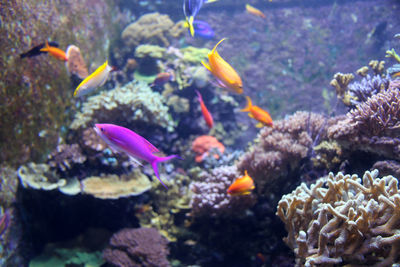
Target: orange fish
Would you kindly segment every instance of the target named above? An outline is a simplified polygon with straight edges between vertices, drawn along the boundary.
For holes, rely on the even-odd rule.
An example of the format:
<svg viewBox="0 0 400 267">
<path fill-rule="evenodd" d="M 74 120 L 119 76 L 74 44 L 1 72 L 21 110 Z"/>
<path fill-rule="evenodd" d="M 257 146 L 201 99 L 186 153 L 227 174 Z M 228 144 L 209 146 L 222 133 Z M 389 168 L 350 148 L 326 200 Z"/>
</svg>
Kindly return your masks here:
<svg viewBox="0 0 400 267">
<path fill-rule="evenodd" d="M 213 119 L 211 113 L 210 113 L 205 105 L 201 95 L 199 91 L 196 90 L 197 95 L 200 103 L 202 113 L 207 125 L 210 129 L 213 127 Z"/>
<path fill-rule="evenodd" d="M 172 73 L 166 72 L 161 72 L 163 73 L 158 73 L 152 84 L 151 83 L 150 87 L 158 86 L 161 86 L 170 81 L 173 80 L 174 76 Z"/>
<path fill-rule="evenodd" d="M 266 18 L 265 14 L 258 9 L 248 4 L 246 4 L 246 11 L 251 14 L 262 18 Z"/>
<path fill-rule="evenodd" d="M 254 182 L 252 178 L 248 175 L 247 170 L 245 170 L 245 175 L 236 179 L 229 187 L 227 191 L 228 194 L 231 195 L 246 195 L 251 193 L 251 191 L 255 189 Z"/>
<path fill-rule="evenodd" d="M 236 71 L 220 56 L 216 49 L 221 42 L 225 40 L 225 38 L 218 42 L 212 50 L 208 55 L 208 63 L 202 61 L 202 63 L 213 75 L 217 79 L 218 85 L 231 91 L 239 94 L 243 94 L 243 88 L 242 81 L 240 77 Z"/>
<path fill-rule="evenodd" d="M 239 110 L 242 112 L 249 112 L 248 116 L 255 119 L 260 122 L 256 124 L 256 128 L 260 128 L 264 126 L 268 126 L 272 127 L 273 126 L 273 122 L 271 117 L 268 112 L 264 110 L 257 106 L 253 106 L 250 97 L 246 96 L 247 102 L 247 106 L 243 109 Z"/>
<path fill-rule="evenodd" d="M 67 61 L 68 59 L 65 52 L 62 50 L 56 47 L 50 46 L 46 40 L 46 46 L 43 48 L 39 50 L 43 52 L 48 52 L 49 54 L 55 58 L 63 61 Z"/>
</svg>

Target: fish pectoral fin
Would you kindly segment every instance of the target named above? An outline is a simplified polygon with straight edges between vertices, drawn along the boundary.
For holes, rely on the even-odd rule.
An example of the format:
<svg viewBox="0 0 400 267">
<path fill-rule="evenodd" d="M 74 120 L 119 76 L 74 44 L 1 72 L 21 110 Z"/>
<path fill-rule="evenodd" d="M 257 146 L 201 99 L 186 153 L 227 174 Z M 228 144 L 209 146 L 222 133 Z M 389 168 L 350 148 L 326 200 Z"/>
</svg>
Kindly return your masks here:
<svg viewBox="0 0 400 267">
<path fill-rule="evenodd" d="M 210 65 L 202 60 L 201 62 L 205 68 L 207 68 L 211 73 L 212 71 Z"/>
<path fill-rule="evenodd" d="M 195 17 L 191 16 L 188 21 L 190 33 L 193 38 L 195 32 L 194 29 L 193 24 L 194 18 Z"/>
<path fill-rule="evenodd" d="M 136 164 L 140 166 L 143 166 L 141 162 L 131 155 L 129 155 L 129 158 Z"/>
<path fill-rule="evenodd" d="M 264 124 L 260 122 L 256 124 L 257 129 L 258 128 L 260 128 L 264 127 Z"/>
<path fill-rule="evenodd" d="M 251 114 L 253 113 L 248 113 L 248 115 L 250 118 L 254 118 L 255 117 Z"/>
</svg>

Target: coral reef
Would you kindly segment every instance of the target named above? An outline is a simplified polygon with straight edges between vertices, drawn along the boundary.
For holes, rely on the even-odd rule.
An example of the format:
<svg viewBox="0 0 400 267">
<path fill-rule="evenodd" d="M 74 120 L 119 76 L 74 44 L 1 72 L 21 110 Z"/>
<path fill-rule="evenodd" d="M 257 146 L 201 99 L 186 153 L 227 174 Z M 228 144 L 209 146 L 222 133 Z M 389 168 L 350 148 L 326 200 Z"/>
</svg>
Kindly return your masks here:
<svg viewBox="0 0 400 267">
<path fill-rule="evenodd" d="M 315 140 L 319 139 L 323 140 L 326 134 L 324 129 L 325 123 L 329 124 L 323 116 L 319 114 L 298 111 L 293 115 L 284 120 L 276 121 L 273 128 L 265 127 L 261 130 L 254 144 L 250 149 L 239 161 L 237 165 L 241 173 L 247 170 L 249 174 L 254 180 L 256 184 L 256 189 L 259 194 L 268 194 L 268 192 L 273 192 L 277 185 L 281 185 L 287 181 L 287 176 L 300 168 L 300 164 L 302 160 L 306 159 L 310 152 Z"/>
<path fill-rule="evenodd" d="M 348 88 L 350 100 L 350 105 L 354 107 L 359 104 L 367 101 L 367 99 L 373 95 L 378 93 L 387 89 L 389 85 L 389 81 L 387 79 L 383 78 L 379 75 L 376 75 L 372 77 L 370 75 L 366 75 L 360 82 L 354 82 L 348 85 Z"/>
<path fill-rule="evenodd" d="M 145 192 L 151 188 L 151 184 L 147 176 L 141 173 L 140 170 L 135 170 L 129 174 L 122 174 L 121 176 L 115 175 L 110 175 L 98 177 L 88 177 L 84 179 L 81 183 L 82 193 L 93 195 L 94 197 L 102 199 L 117 199 L 123 197 L 136 196 L 141 194 Z"/>
<path fill-rule="evenodd" d="M 63 172 L 67 170 L 72 168 L 76 164 L 81 164 L 86 161 L 86 156 L 82 154 L 82 152 L 78 144 L 59 144 L 53 152 L 49 154 L 48 159 L 48 163 L 50 167 L 55 168 Z"/>
<path fill-rule="evenodd" d="M 220 156 L 220 154 L 223 154 L 225 150 L 225 146 L 216 139 L 215 137 L 211 136 L 204 135 L 196 138 L 192 143 L 192 151 L 195 152 L 196 156 L 195 157 L 195 161 L 199 163 L 200 162 L 202 161 L 204 157 L 206 157 L 210 154 L 212 154 L 217 160 Z M 217 149 L 214 152 L 213 149 Z"/>
<path fill-rule="evenodd" d="M 235 166 L 223 166 L 213 169 L 210 173 L 206 172 L 202 172 L 196 180 L 196 181 L 191 183 L 190 187 L 193 192 L 192 198 L 190 204 L 192 208 L 190 214 L 193 218 L 205 216 L 209 217 L 226 217 L 243 215 L 243 211 L 251 207 L 255 204 L 256 200 L 255 195 L 231 196 L 227 194 L 227 190 L 234 180 L 241 176 Z"/>
<path fill-rule="evenodd" d="M 87 102 L 84 103 L 81 112 L 77 113 L 70 127 L 73 129 L 86 128 L 89 123 L 106 122 L 112 122 L 119 125 L 128 125 L 138 121 L 146 122 L 149 125 L 156 125 L 165 128 L 171 132 L 174 128 L 173 121 L 169 118 L 168 107 L 164 105 L 163 100 L 160 94 L 152 91 L 147 84 L 140 82 L 131 82 L 123 86 L 113 89 L 88 98 Z"/>
<path fill-rule="evenodd" d="M 135 47 L 139 45 L 144 43 L 149 44 L 162 45 L 166 47 L 170 45 L 169 38 L 179 36 L 182 31 L 179 30 L 180 26 L 179 25 L 175 27 L 175 23 L 170 19 L 168 15 L 163 15 L 157 12 L 143 15 L 135 22 L 127 26 L 122 32 L 121 37 L 126 45 L 131 47 Z"/>
<path fill-rule="evenodd" d="M 66 185 L 66 179 L 60 179 L 54 172 L 50 170 L 50 166 L 46 164 L 36 164 L 31 162 L 27 164 L 20 166 L 18 170 L 18 176 L 23 187 L 43 190 L 53 190 L 61 187 Z"/>
<path fill-rule="evenodd" d="M 127 228 L 121 230 L 113 235 L 110 240 L 110 247 L 105 249 L 103 253 L 103 257 L 106 261 L 114 266 L 123 267 L 169 267 L 170 265 L 167 259 L 169 252 L 167 245 L 168 241 L 163 237 L 159 233 L 155 228 L 147 228 L 131 229 Z"/>
<path fill-rule="evenodd" d="M 319 179 L 308 188 L 304 182 L 290 194 L 283 196 L 278 205 L 277 214 L 285 224 L 288 234 L 284 241 L 294 250 L 297 258 L 296 262 L 298 266 L 322 266 L 338 264 L 387 266 L 399 261 L 399 248 L 400 236 L 399 232 L 400 210 L 400 195 L 398 189 L 398 180 L 392 176 L 378 178 L 378 171 L 366 172 L 362 180 L 356 175 L 347 175 L 330 173 L 328 177 Z"/>
</svg>

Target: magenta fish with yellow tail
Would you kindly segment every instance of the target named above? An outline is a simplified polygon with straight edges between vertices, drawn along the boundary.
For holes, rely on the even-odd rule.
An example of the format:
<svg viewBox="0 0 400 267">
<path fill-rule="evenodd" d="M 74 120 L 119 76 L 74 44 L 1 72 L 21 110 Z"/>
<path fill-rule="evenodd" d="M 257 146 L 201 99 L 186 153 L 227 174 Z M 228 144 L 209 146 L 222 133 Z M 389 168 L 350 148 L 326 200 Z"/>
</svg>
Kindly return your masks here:
<svg viewBox="0 0 400 267">
<path fill-rule="evenodd" d="M 131 130 L 124 127 L 119 126 L 111 124 L 95 124 L 94 129 L 99 136 L 110 146 L 113 151 L 126 153 L 133 160 L 140 165 L 142 164 L 137 160 L 142 160 L 146 161 L 151 164 L 152 167 L 157 178 L 166 189 L 167 187 L 159 177 L 158 167 L 157 163 L 165 161 L 175 158 L 181 158 L 177 155 L 172 155 L 165 157 L 160 157 L 155 154 L 160 152 L 157 148 L 144 138 Z"/>
</svg>

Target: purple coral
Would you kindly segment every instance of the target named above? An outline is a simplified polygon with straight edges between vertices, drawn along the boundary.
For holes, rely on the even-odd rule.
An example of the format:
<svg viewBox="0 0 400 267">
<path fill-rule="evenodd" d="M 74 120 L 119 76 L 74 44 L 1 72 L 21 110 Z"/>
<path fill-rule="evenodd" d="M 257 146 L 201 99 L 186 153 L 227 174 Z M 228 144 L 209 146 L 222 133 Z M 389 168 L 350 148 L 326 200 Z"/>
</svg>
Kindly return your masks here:
<svg viewBox="0 0 400 267">
<path fill-rule="evenodd" d="M 121 267 L 169 267 L 170 265 L 167 259 L 169 252 L 167 247 L 168 241 L 154 228 L 143 228 L 133 229 L 125 228 L 114 234 L 110 240 L 110 247 L 105 249 L 103 252 L 103 257 L 106 261 L 114 266 Z"/>
<path fill-rule="evenodd" d="M 373 95 L 374 95 L 382 91 L 387 89 L 389 85 L 389 80 L 383 78 L 379 75 L 372 76 L 368 75 L 362 79 L 361 82 L 354 82 L 348 85 L 349 93 L 351 97 L 350 103 L 354 106 L 364 102 Z"/>
<path fill-rule="evenodd" d="M 212 170 L 211 173 L 204 172 L 200 174 L 201 181 L 196 181 L 191 184 L 191 190 L 194 192 L 191 200 L 191 205 L 192 209 L 191 214 L 193 217 L 208 216 L 214 217 L 225 216 L 231 216 L 237 214 L 242 214 L 245 209 L 249 208 L 255 204 L 255 199 L 254 195 L 234 196 L 227 195 L 227 190 L 234 180 L 240 176 L 240 174 L 235 166 L 223 166 Z"/>
</svg>

